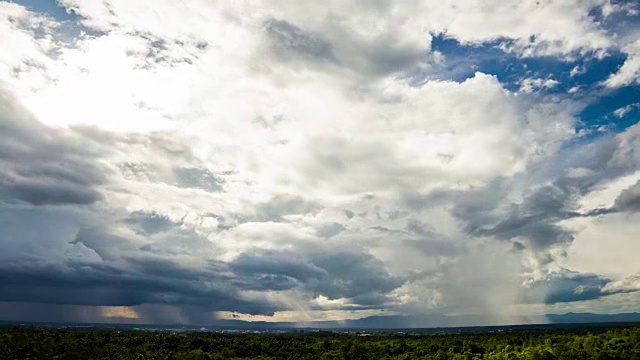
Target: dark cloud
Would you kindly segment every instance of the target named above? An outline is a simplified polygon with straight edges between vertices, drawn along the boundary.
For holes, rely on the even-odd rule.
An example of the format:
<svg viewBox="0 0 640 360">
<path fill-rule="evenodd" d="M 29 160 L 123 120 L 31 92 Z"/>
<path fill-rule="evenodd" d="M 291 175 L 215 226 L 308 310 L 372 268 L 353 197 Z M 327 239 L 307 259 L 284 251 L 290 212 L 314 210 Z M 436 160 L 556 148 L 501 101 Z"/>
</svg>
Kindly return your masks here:
<svg viewBox="0 0 640 360">
<path fill-rule="evenodd" d="M 564 270 L 562 272 L 551 274 L 547 278 L 536 281 L 523 288 L 518 299 L 525 303 L 536 303 L 542 301 L 547 304 L 570 302 L 596 299 L 616 293 L 604 289 L 606 284 L 610 283 L 611 279 L 592 274 L 586 274 Z"/>
<path fill-rule="evenodd" d="M 68 204 L 85 205 L 94 203 L 103 197 L 97 188 L 106 180 L 107 169 L 98 165 L 95 144 L 88 142 L 71 130 L 65 131 L 48 128 L 35 120 L 32 115 L 18 105 L 16 101 L 0 87 L 0 166 L 3 170 L 0 176 L 0 198 L 10 202 L 24 202 L 34 205 L 55 205 Z"/>
<path fill-rule="evenodd" d="M 640 180 L 630 187 L 622 191 L 616 199 L 614 204 L 614 208 L 621 211 L 625 211 L 636 212 L 640 211 Z"/>
<path fill-rule="evenodd" d="M 79 323 L 84 322 L 105 322 L 105 319 L 100 312 L 100 309 L 93 307 L 80 307 L 73 305 L 38 303 L 8 302 L 2 302 L 0 305 L 0 317 L 5 321 L 12 321 L 21 322 L 25 321 L 38 322 L 75 322 Z M 115 320 L 121 323 L 130 322 L 120 318 Z"/>
<path fill-rule="evenodd" d="M 312 264 L 305 258 L 291 253 L 275 252 L 258 252 L 254 253 L 246 253 L 242 254 L 230 264 L 231 269 L 236 273 L 241 275 L 255 283 L 248 286 L 253 289 L 260 288 L 264 290 L 269 289 L 266 284 L 262 283 L 263 279 L 268 278 L 275 280 L 279 279 L 289 286 L 287 288 L 293 287 L 301 283 L 306 283 L 316 279 L 320 279 L 328 274 L 325 270 Z"/>
<path fill-rule="evenodd" d="M 575 236 L 572 231 L 560 225 L 561 221 L 576 217 L 587 217 L 604 215 L 625 209 L 630 210 L 634 208 L 634 190 L 630 189 L 620 196 L 613 208 L 599 208 L 578 212 L 577 200 L 597 188 L 602 184 L 632 172 L 633 154 L 628 143 L 634 139 L 636 130 L 630 129 L 629 131 L 615 136 L 605 136 L 593 142 L 584 144 L 560 154 L 532 167 L 526 175 L 527 179 L 521 179 L 519 175 L 510 179 L 497 179 L 485 186 L 468 191 L 436 191 L 427 195 L 420 194 L 408 196 L 406 202 L 419 210 L 433 201 L 438 202 L 447 197 L 453 201 L 452 213 L 461 223 L 467 233 L 476 236 L 489 236 L 503 240 L 516 241 L 525 246 L 539 252 L 543 252 L 551 246 L 570 244 Z M 508 196 L 515 187 L 521 187 L 523 182 L 530 185 L 521 192 L 521 200 L 517 202 L 508 202 Z M 573 176 L 565 170 L 572 168 L 583 169 L 586 175 L 582 176 Z M 549 177 L 560 172 L 564 174 L 549 182 Z M 552 261 L 553 257 L 543 256 L 544 261 Z M 627 161 L 619 161 L 624 157 Z"/>
<path fill-rule="evenodd" d="M 280 20 L 272 19 L 265 23 L 265 28 L 270 37 L 274 40 L 278 50 L 286 51 L 290 54 L 294 54 L 315 60 L 330 61 L 335 61 L 335 56 L 333 52 L 333 46 L 319 35 L 306 32 L 299 27 L 284 20 Z M 278 54 L 278 57 L 287 58 L 282 54 Z"/>
<path fill-rule="evenodd" d="M 146 235 L 150 235 L 169 230 L 177 225 L 166 216 L 153 212 L 149 212 L 137 211 L 130 214 L 124 221 L 129 224 L 130 224 L 139 232 Z"/>
<path fill-rule="evenodd" d="M 199 251 L 195 248 L 181 254 L 183 261 L 170 259 L 167 255 L 172 253 L 160 244 L 160 251 L 154 252 L 137 246 L 134 241 L 105 232 L 100 229 L 87 229 L 79 233 L 75 240 L 67 244 L 67 252 L 94 255 L 59 259 L 33 256 L 26 258 L 22 257 L 3 262 L 0 266 L 0 301 L 101 306 L 136 306 L 144 304 L 161 304 L 186 306 L 213 311 L 232 311 L 251 314 L 270 314 L 283 307 L 266 300 L 246 300 L 242 295 L 242 291 L 266 292 L 288 290 L 298 290 L 313 297 L 322 295 L 330 299 L 348 298 L 354 306 L 366 308 L 388 302 L 387 294 L 403 284 L 405 279 L 390 275 L 381 261 L 368 253 L 349 251 L 326 251 L 297 254 L 290 252 L 245 252 L 230 263 L 214 261 L 192 263 L 184 260 Z M 199 244 L 201 250 L 207 244 Z"/>
<path fill-rule="evenodd" d="M 342 298 L 352 299 L 350 306 L 369 308 L 388 302 L 388 293 L 404 283 L 404 279 L 389 274 L 381 261 L 363 251 L 311 247 L 285 252 L 246 251 L 231 262 L 214 261 L 218 252 L 216 244 L 184 226 L 181 220 L 174 220 L 154 212 L 137 211 L 124 216 L 113 214 L 83 218 L 78 215 L 65 216 L 66 224 L 47 214 L 37 217 L 30 215 L 30 224 L 16 224 L 8 230 L 29 243 L 20 245 L 14 238 L 2 238 L 5 255 L 0 266 L 0 302 L 38 302 L 50 304 L 70 304 L 78 306 L 140 306 L 146 304 L 173 305 L 211 311 L 233 311 L 243 313 L 268 315 L 284 307 L 266 298 L 247 300 L 243 294 L 247 292 L 267 292 L 291 290 L 312 298 L 321 295 L 331 299 Z M 319 206 L 298 197 L 282 195 L 263 205 L 262 214 L 276 220 L 290 214 L 311 212 Z M 11 216 L 0 215 L 10 223 L 24 218 L 26 209 Z M 24 239 L 24 233 L 31 231 L 34 235 Z M 30 247 L 43 250 L 23 252 Z M 330 231 L 336 232 L 339 228 L 332 224 Z"/>
<path fill-rule="evenodd" d="M 500 239 L 508 240 L 520 238 L 527 239 L 530 246 L 537 249 L 546 248 L 555 244 L 569 244 L 573 239 L 572 233 L 558 225 L 557 222 L 570 216 L 567 207 L 570 203 L 571 192 L 567 190 L 554 185 L 550 185 L 535 189 L 523 199 L 522 203 L 511 205 L 509 214 L 506 219 L 499 221 L 496 225 L 486 228 L 479 228 L 473 231 L 473 235 L 486 236 L 493 236 Z"/>
<path fill-rule="evenodd" d="M 99 192 L 93 189 L 80 187 L 76 184 L 62 183 L 54 183 L 55 178 L 42 179 L 14 178 L 0 176 L 0 196 L 7 198 L 26 202 L 33 205 L 45 205 L 50 204 L 54 205 L 67 204 L 86 205 L 94 203 L 102 198 Z"/>
<path fill-rule="evenodd" d="M 518 252 L 523 250 L 527 247 L 520 242 L 514 241 L 512 250 L 516 252 Z"/>
<path fill-rule="evenodd" d="M 381 305 L 389 304 L 392 300 L 387 294 L 379 292 L 371 292 L 355 296 L 350 299 L 350 302 L 357 304 L 363 308 L 374 308 Z"/>
<path fill-rule="evenodd" d="M 171 304 L 214 311 L 223 310 L 268 315 L 281 308 L 267 301 L 249 301 L 242 298 L 240 284 L 262 284 L 257 289 L 291 288 L 281 277 L 244 273 L 223 263 L 206 261 L 208 252 L 217 249 L 212 243 L 184 227 L 182 223 L 153 212 L 135 212 L 122 217 L 105 208 L 99 217 L 92 210 L 77 206 L 70 210 L 69 205 L 89 205 L 103 198 L 98 188 L 106 183 L 110 170 L 102 165 L 101 158 L 108 151 L 155 153 L 157 158 L 168 158 L 188 164 L 196 163 L 190 150 L 158 134 L 143 137 L 138 134 L 113 135 L 90 128 L 52 129 L 39 123 L 4 91 L 0 91 L 0 164 L 3 170 L 0 176 L 0 211 L 3 228 L 1 232 L 3 259 L 0 265 L 0 301 L 16 303 L 25 302 L 85 306 L 105 305 L 114 306 L 135 306 L 145 304 Z M 174 178 L 178 186 L 220 192 L 222 181 L 206 169 L 196 166 L 178 166 L 166 179 Z M 273 218 L 312 210 L 318 207 L 293 196 L 283 196 L 264 206 L 261 215 Z M 135 179 L 151 181 L 162 174 L 154 163 L 128 167 Z M 16 207 L 24 203 L 35 205 L 68 205 L 63 209 L 55 210 L 42 206 L 33 209 Z"/>
<path fill-rule="evenodd" d="M 124 237 L 112 234 L 106 229 L 98 227 L 82 227 L 77 233 L 74 239 L 68 242 L 72 245 L 81 244 L 85 247 L 91 250 L 103 260 L 110 261 L 117 261 L 123 253 L 127 253 L 134 254 L 140 249 L 135 243 Z"/>
<path fill-rule="evenodd" d="M 495 222 L 495 216 L 493 213 L 504 200 L 508 186 L 503 179 L 497 179 L 482 187 L 473 189 L 466 191 L 452 191 L 447 194 L 453 202 L 451 212 L 454 217 L 461 221 L 464 230 L 469 233 L 473 233 L 484 226 Z M 431 197 L 428 193 L 427 195 L 415 195 L 410 198 L 427 199 Z M 446 192 L 441 190 L 433 194 L 438 198 L 444 197 Z M 424 206 L 423 201 L 416 201 L 415 206 Z"/>
<path fill-rule="evenodd" d="M 148 304 L 131 307 L 130 315 L 117 314 L 118 309 L 106 309 L 94 306 L 14 302 L 0 302 L 0 318 L 7 321 L 25 322 L 23 321 L 40 322 L 92 323 L 141 324 L 178 324 L 182 323 L 189 324 L 214 324 L 216 319 L 213 313 L 198 307 L 190 306 L 181 306 L 158 304 Z"/>
<path fill-rule="evenodd" d="M 296 288 L 302 291 L 310 292 L 313 297 L 321 295 L 330 299 L 347 298 L 356 306 L 363 306 L 378 305 L 387 300 L 387 294 L 400 286 L 406 281 L 402 278 L 390 275 L 385 269 L 384 265 L 380 260 L 369 254 L 350 251 L 332 251 L 326 249 L 322 252 L 314 252 L 306 254 L 296 254 L 288 252 L 264 252 L 244 253 L 230 264 L 230 268 L 238 275 L 237 281 L 241 280 L 240 286 L 244 288 L 263 291 L 291 289 Z"/>
<path fill-rule="evenodd" d="M 429 37 L 425 37 L 424 47 L 413 44 L 408 44 L 390 32 L 372 39 L 362 37 L 339 22 L 333 21 L 328 24 L 331 28 L 325 28 L 322 34 L 304 29 L 299 26 L 285 20 L 271 19 L 265 23 L 264 28 L 272 43 L 271 54 L 277 61 L 303 60 L 308 65 L 316 66 L 335 65 L 334 69 L 344 69 L 363 77 L 378 77 L 393 74 L 408 74 L 418 69 L 421 62 L 428 61 Z M 366 92 L 367 83 L 358 83 L 357 87 Z"/>
<path fill-rule="evenodd" d="M 344 252 L 325 252 L 311 254 L 311 263 L 327 272 L 327 276 L 323 277 L 320 281 L 307 284 L 308 289 L 319 295 L 323 295 L 330 299 L 347 298 L 353 298 L 367 294 L 386 294 L 403 285 L 406 279 L 389 274 L 386 270 L 383 262 L 372 255 L 364 253 L 342 251 Z"/>
<path fill-rule="evenodd" d="M 4 262 L 0 268 L 0 301 L 25 302 L 37 302 L 53 304 L 132 306 L 144 304 L 157 304 L 188 305 L 211 311 L 236 311 L 245 313 L 271 315 L 278 307 L 268 303 L 242 300 L 224 263 L 214 263 L 196 268 L 187 267 L 163 258 L 144 257 L 138 256 L 130 259 L 109 259 L 99 262 L 55 262 L 46 260 L 18 261 Z"/>
</svg>

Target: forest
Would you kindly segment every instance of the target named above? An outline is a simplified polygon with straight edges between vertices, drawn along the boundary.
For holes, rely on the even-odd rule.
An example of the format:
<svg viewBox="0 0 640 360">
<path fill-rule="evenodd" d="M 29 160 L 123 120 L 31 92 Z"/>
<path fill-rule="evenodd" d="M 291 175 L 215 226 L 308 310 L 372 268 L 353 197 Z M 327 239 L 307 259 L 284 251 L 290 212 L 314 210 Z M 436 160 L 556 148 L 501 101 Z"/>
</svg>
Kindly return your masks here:
<svg viewBox="0 0 640 360">
<path fill-rule="evenodd" d="M 444 334 L 355 333 L 325 332 L 295 332 L 276 334 L 234 334 L 198 331 L 186 331 L 182 332 L 68 328 L 63 329 L 23 327 L 6 327 L 0 329 L 0 359 L 183 359 L 529 359 L 640 359 L 640 328 L 580 329 L 561 331 L 544 331 Z"/>
</svg>

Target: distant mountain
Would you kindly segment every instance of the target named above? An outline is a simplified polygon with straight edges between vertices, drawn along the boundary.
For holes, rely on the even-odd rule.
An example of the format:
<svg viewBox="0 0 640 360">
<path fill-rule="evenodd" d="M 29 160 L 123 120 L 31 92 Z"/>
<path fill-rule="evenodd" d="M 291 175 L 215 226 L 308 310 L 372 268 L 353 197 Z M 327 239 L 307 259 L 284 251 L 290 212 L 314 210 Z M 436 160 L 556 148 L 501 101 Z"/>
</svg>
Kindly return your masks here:
<svg viewBox="0 0 640 360">
<path fill-rule="evenodd" d="M 511 323 L 503 321 L 497 324 L 493 317 L 481 315 L 461 315 L 457 316 L 437 315 L 415 315 L 413 316 L 373 316 L 355 320 L 333 321 L 324 321 L 297 323 L 289 322 L 249 322 L 237 320 L 218 320 L 214 326 L 249 328 L 290 328 L 295 327 L 302 328 L 306 327 L 310 328 L 331 329 L 345 328 L 356 329 L 393 329 L 426 328 L 469 327 L 485 326 L 489 324 L 496 325 L 509 325 L 523 322 L 515 319 Z M 551 314 L 527 317 L 527 324 L 569 324 L 602 323 L 640 322 L 640 313 L 603 314 L 583 313 L 568 313 L 564 314 Z"/>
<path fill-rule="evenodd" d="M 522 318 L 509 323 L 503 319 L 501 323 L 496 323 L 495 319 L 489 316 L 481 315 L 461 315 L 457 316 L 437 315 L 391 316 L 373 316 L 360 319 L 339 321 L 320 321 L 296 323 L 292 322 L 285 322 L 247 321 L 231 319 L 227 320 L 219 320 L 206 324 L 111 324 L 46 323 L 39 323 L 48 326 L 80 326 L 103 327 L 132 328 L 153 328 L 190 329 L 208 328 L 229 329 L 264 330 L 306 328 L 334 330 L 341 329 L 355 329 L 359 330 L 374 329 L 386 330 L 397 329 L 431 329 L 436 330 L 444 328 L 455 329 L 459 331 L 488 331 L 505 327 L 512 328 L 538 328 L 543 327 L 556 328 L 560 325 L 601 324 L 618 324 L 630 322 L 636 322 L 640 325 L 640 313 L 601 314 L 585 313 L 570 313 L 563 314 L 551 314 L 526 317 L 526 323 L 532 325 L 511 325 L 522 323 Z M 15 322 L 0 322 L 0 326 L 14 324 Z"/>
<path fill-rule="evenodd" d="M 292 322 L 253 322 L 238 320 L 218 320 L 214 323 L 207 325 L 217 327 L 249 328 L 260 329 L 288 328 L 349 329 L 395 329 L 428 328 L 471 327 L 485 326 L 489 324 L 496 326 L 522 323 L 522 318 L 514 318 L 512 322 L 503 320 L 498 324 L 493 317 L 482 315 L 461 315 L 457 316 L 437 315 L 415 315 L 411 316 L 373 316 L 354 320 L 332 321 L 320 321 L 296 323 Z M 526 317 L 528 324 L 614 323 L 625 322 L 640 322 L 640 313 L 608 314 L 576 313 L 569 313 L 565 314 L 551 314 Z"/>
<path fill-rule="evenodd" d="M 583 313 L 575 313 L 571 312 L 564 314 L 548 314 L 546 317 L 550 323 L 566 324 L 567 323 L 590 323 L 613 322 L 640 322 L 640 313 L 635 312 L 631 313 L 605 314 Z"/>
</svg>

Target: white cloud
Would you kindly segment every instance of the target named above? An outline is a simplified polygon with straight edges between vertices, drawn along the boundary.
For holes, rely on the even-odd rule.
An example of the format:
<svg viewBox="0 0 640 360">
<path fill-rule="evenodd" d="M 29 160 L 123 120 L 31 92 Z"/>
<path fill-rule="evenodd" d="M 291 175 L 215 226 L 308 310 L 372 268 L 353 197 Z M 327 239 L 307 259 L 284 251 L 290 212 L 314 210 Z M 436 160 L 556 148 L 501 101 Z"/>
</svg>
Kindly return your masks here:
<svg viewBox="0 0 640 360">
<path fill-rule="evenodd" d="M 26 82 L 33 88 L 38 88 L 42 82 L 42 78 L 46 76 L 47 69 L 53 62 L 46 54 L 55 49 L 56 45 L 52 38 L 51 33 L 57 24 L 43 16 L 31 13 L 23 7 L 9 2 L 1 2 L 0 7 L 0 39 L 5 50 L 0 55 L 0 78 L 3 82 L 16 83 L 22 83 Z M 38 38 L 34 37 L 36 31 L 42 31 L 42 36 Z"/>
<path fill-rule="evenodd" d="M 573 51 L 598 50 L 610 46 L 611 42 L 588 14 L 591 9 L 604 3 L 604 1 L 550 1 L 511 3 L 500 1 L 468 1 L 463 3 L 455 1 L 443 1 L 427 5 L 425 11 L 430 20 L 428 26 L 436 32 L 443 32 L 464 42 L 476 43 L 504 39 L 514 39 L 515 43 L 506 47 L 525 56 L 556 54 L 567 54 Z M 550 22 L 550 17 L 556 21 Z"/>
<path fill-rule="evenodd" d="M 612 282 L 606 285 L 603 289 L 603 291 L 625 291 L 632 292 L 640 290 L 640 275 L 636 274 L 619 281 Z"/>
<path fill-rule="evenodd" d="M 521 86 L 519 90 L 520 92 L 529 93 L 539 90 L 551 89 L 557 86 L 560 83 L 556 80 L 552 79 L 528 78 L 521 81 Z"/>
<path fill-rule="evenodd" d="M 578 231 L 573 243 L 568 249 L 567 266 L 580 272 L 595 273 L 618 279 L 640 272 L 640 267 L 635 259 L 636 255 L 640 248 L 633 240 L 636 235 L 634 227 L 628 225 L 638 221 L 638 215 L 618 214 L 592 219 L 576 219 L 567 224 Z"/>
<path fill-rule="evenodd" d="M 640 103 L 636 103 L 628 105 L 617 109 L 612 113 L 617 117 L 622 118 L 627 114 L 636 108 L 640 107 Z"/>
<path fill-rule="evenodd" d="M 414 1 L 398 4 L 385 1 L 364 1 L 347 4 L 337 1 L 313 5 L 278 1 L 256 1 L 248 3 L 216 5 L 202 1 L 179 4 L 171 2 L 154 2 L 153 7 L 143 2 L 131 3 L 120 0 L 111 0 L 107 2 L 66 0 L 61 2 L 85 17 L 86 25 L 111 30 L 114 26 L 151 32 L 162 37 L 171 37 L 177 34 L 191 36 L 213 35 L 210 31 L 228 19 L 237 24 L 256 26 L 270 17 L 287 21 L 294 19 L 293 24 L 314 32 L 323 34 L 339 51 L 346 50 L 346 42 L 366 44 L 369 49 L 388 41 L 395 41 L 398 47 L 423 48 L 428 44 L 428 32 L 443 33 L 464 43 L 478 43 L 506 38 L 515 40 L 514 49 L 524 55 L 541 54 L 567 54 L 574 51 L 601 50 L 613 44 L 588 12 L 595 8 L 608 5 L 608 1 L 547 1 L 511 4 L 499 1 L 443 1 L 426 4 Z M 224 31 L 233 38 L 239 33 Z M 174 19 L 189 19 L 189 21 L 170 21 Z"/>
<path fill-rule="evenodd" d="M 618 70 L 617 72 L 609 76 L 604 82 L 607 87 L 614 88 L 640 82 L 640 41 L 636 41 L 625 46 L 622 50 L 627 54 L 627 58 L 623 64 Z"/>
</svg>

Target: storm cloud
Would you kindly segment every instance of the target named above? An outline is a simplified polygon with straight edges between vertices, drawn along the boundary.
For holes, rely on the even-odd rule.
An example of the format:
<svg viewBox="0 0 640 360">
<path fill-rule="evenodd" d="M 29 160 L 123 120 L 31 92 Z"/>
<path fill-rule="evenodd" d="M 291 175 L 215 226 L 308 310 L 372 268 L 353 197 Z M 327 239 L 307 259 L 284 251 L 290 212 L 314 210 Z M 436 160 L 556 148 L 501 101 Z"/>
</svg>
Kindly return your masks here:
<svg viewBox="0 0 640 360">
<path fill-rule="evenodd" d="M 640 249 L 635 241 L 640 207 L 640 144 L 637 29 L 622 29 L 617 23 L 632 24 L 638 6 L 597 1 L 550 1 L 543 4 L 491 1 L 481 4 L 444 0 L 439 2 L 267 3 L 179 2 L 156 0 L 151 11 L 148 2 L 58 0 L 44 7 L 28 1 L 0 2 L 0 221 L 0 319 L 205 323 L 220 318 L 306 321 L 392 315 L 411 324 L 412 317 L 444 319 L 444 314 L 463 313 L 489 323 L 526 322 L 556 310 L 635 311 L 639 268 L 631 259 Z"/>
<path fill-rule="evenodd" d="M 0 88 L 0 162 L 3 170 L 0 176 L 0 196 L 7 201 L 23 202 L 34 205 L 56 205 L 69 204 L 88 205 L 100 200 L 102 196 L 98 188 L 105 180 L 108 169 L 98 164 L 96 153 L 99 149 L 93 144 L 72 131 L 66 131 L 51 129 L 41 124 L 9 94 L 5 88 Z"/>
</svg>

